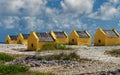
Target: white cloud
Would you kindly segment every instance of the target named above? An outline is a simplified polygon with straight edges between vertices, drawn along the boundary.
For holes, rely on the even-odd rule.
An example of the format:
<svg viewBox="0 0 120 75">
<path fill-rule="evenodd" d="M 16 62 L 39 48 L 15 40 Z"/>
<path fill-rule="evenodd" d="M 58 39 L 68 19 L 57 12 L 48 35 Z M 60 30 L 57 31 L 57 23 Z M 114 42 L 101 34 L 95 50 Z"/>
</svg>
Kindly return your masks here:
<svg viewBox="0 0 120 75">
<path fill-rule="evenodd" d="M 33 30 L 37 31 L 44 30 L 44 29 L 49 30 L 53 29 L 60 30 L 78 29 L 85 29 L 87 28 L 87 24 L 82 23 L 81 18 L 75 15 L 77 14 L 81 14 L 85 13 L 87 14 L 91 12 L 92 10 L 94 0 L 74 0 L 76 1 L 72 0 L 67 1 L 67 0 L 61 2 L 61 4 L 63 4 L 68 8 L 68 5 L 72 6 L 71 7 L 70 11 L 71 10 L 74 10 L 75 7 L 75 13 L 69 13 L 69 10 L 62 8 L 65 10 L 63 11 L 60 9 L 53 8 L 46 6 L 47 0 L 13 0 L 9 1 L 5 0 L 0 2 L 0 6 L 2 6 L 1 4 L 3 4 L 3 6 L 4 7 L 0 7 L 0 15 L 4 14 L 4 16 L 0 17 L 0 28 L 9 29 L 15 29 L 22 30 L 33 31 Z M 65 5 L 70 1 L 72 3 L 71 1 L 75 2 L 75 4 L 71 4 Z M 81 3 L 85 1 L 85 5 L 84 3 Z M 84 8 L 84 9 L 82 8 L 83 6 Z M 5 18 L 2 17 L 6 16 L 5 17 Z M 67 12 L 64 12 L 65 11 Z"/>
<path fill-rule="evenodd" d="M 87 14 L 91 12 L 93 8 L 94 0 L 65 0 L 61 2 L 61 5 L 63 9 L 67 12 L 72 12 L 80 14 L 84 14 L 83 13 Z"/>
<path fill-rule="evenodd" d="M 0 27 L 2 28 L 9 29 L 18 28 L 18 24 L 19 18 L 14 16 L 15 17 L 11 16 L 7 16 L 9 17 L 2 17 L 2 19 L 0 19 Z"/>
<path fill-rule="evenodd" d="M 38 25 L 40 21 L 41 23 L 41 20 L 39 21 L 32 17 L 35 17 L 44 13 L 43 9 L 44 10 L 45 10 L 47 1 L 45 0 L 0 0 L 0 28 L 8 29 L 12 29 L 16 28 L 21 29 L 36 29 L 33 27 L 37 27 L 35 26 L 38 22 Z M 26 23 L 22 25 L 25 25 L 23 26 L 18 22 L 23 21 Z M 28 17 L 30 18 L 27 18 Z M 25 27 L 27 28 L 24 28 Z"/>
<path fill-rule="evenodd" d="M 42 10 L 43 10 L 45 5 L 46 5 L 47 1 L 45 0 L 1 0 L 0 3 L 0 14 L 9 15 L 9 16 L 14 15 L 14 16 L 19 15 L 31 15 L 29 16 L 39 15 Z"/>
<path fill-rule="evenodd" d="M 119 0 L 108 0 L 112 3 L 116 3 L 115 4 L 119 3 Z"/>
<path fill-rule="evenodd" d="M 98 10 L 98 11 L 95 12 L 90 14 L 89 17 L 91 18 L 105 20 L 111 20 L 119 17 L 120 7 L 120 5 L 117 4 L 120 2 L 119 0 L 109 0 L 109 2 L 107 2 L 102 5 L 101 6 Z M 117 6 L 116 7 L 116 5 L 117 5 Z"/>
</svg>

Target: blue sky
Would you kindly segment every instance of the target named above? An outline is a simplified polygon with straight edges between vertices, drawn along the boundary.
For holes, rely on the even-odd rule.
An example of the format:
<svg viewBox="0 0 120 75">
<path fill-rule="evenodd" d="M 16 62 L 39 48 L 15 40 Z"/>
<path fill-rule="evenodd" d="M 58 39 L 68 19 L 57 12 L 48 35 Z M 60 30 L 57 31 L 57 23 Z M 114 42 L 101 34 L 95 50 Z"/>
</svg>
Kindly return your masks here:
<svg viewBox="0 0 120 75">
<path fill-rule="evenodd" d="M 83 30 L 85 29 L 89 31 L 91 35 L 95 35 L 94 34 L 98 27 L 100 27 L 104 29 L 109 29 L 116 28 L 119 33 L 120 33 L 120 0 L 0 0 L 0 42 L 4 42 L 7 34 L 13 35 L 17 35 L 19 33 L 29 33 L 32 31 L 42 32 L 46 31 L 55 30 L 64 30 L 68 33 L 69 33 L 74 29 L 79 30 Z"/>
</svg>

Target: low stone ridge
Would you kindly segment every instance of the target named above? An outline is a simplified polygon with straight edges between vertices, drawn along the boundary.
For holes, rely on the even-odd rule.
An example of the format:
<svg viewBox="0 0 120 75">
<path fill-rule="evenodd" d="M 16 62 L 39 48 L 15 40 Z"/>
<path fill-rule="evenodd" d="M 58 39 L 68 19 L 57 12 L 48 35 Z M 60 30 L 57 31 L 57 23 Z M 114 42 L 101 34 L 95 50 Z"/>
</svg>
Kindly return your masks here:
<svg viewBox="0 0 120 75">
<path fill-rule="evenodd" d="M 14 60 L 10 62 L 6 63 L 7 64 L 24 64 L 29 67 L 47 67 L 56 66 L 60 66 L 65 68 L 69 67 L 72 68 L 76 68 L 82 66 L 82 68 L 84 68 L 89 65 L 89 66 L 93 66 L 96 64 L 89 64 L 92 62 L 87 63 L 87 64 L 86 66 L 86 62 L 81 63 L 78 61 L 64 60 L 45 60 L 42 56 L 38 56 L 32 55 L 34 56 L 28 56 L 24 58 L 18 60 Z M 94 72 L 88 73 L 84 73 L 72 74 L 75 75 L 120 75 L 120 69 L 115 69 L 117 70 L 112 70 L 95 72 L 93 73 Z"/>
<path fill-rule="evenodd" d="M 56 66 L 60 65 L 65 67 L 66 66 L 70 66 L 74 67 L 75 66 L 79 66 L 79 62 L 75 61 L 66 60 L 62 61 L 64 60 L 47 60 L 43 59 L 40 55 L 39 57 L 35 56 L 29 56 L 27 57 L 19 60 L 15 60 L 11 62 L 8 63 L 11 64 L 25 64 L 26 66 L 33 67 L 47 66 Z"/>
</svg>

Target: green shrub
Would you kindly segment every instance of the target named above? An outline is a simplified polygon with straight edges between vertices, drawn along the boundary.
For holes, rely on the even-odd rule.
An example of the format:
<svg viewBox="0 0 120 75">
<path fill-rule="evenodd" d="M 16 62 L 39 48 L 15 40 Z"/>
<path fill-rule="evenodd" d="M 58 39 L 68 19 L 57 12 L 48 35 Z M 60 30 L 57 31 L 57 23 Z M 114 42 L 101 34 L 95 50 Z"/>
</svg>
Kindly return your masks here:
<svg viewBox="0 0 120 75">
<path fill-rule="evenodd" d="M 10 55 L 4 53 L 0 53 L 0 60 L 3 61 L 10 61 L 14 59 L 14 57 Z"/>
<path fill-rule="evenodd" d="M 24 73 L 12 74 L 13 75 L 56 75 L 52 73 L 48 73 L 44 72 L 46 73 L 40 72 L 24 72 Z"/>
<path fill-rule="evenodd" d="M 67 47 L 63 44 L 57 44 L 56 47 L 56 49 L 61 49 L 65 50 L 66 48 Z"/>
<path fill-rule="evenodd" d="M 28 67 L 26 67 L 22 65 L 0 65 L 0 75 L 11 75 L 19 73 L 27 72 L 29 70 Z"/>
<path fill-rule="evenodd" d="M 1 60 L 0 59 L 0 64 L 4 64 L 5 62 Z"/>
<path fill-rule="evenodd" d="M 58 49 L 65 50 L 70 48 L 66 48 L 66 45 L 62 44 L 45 44 L 44 46 L 43 44 L 42 50 L 60 50 Z"/>
<path fill-rule="evenodd" d="M 56 48 L 55 49 L 56 44 L 45 44 L 44 46 L 43 44 L 42 50 L 55 50 Z"/>
</svg>

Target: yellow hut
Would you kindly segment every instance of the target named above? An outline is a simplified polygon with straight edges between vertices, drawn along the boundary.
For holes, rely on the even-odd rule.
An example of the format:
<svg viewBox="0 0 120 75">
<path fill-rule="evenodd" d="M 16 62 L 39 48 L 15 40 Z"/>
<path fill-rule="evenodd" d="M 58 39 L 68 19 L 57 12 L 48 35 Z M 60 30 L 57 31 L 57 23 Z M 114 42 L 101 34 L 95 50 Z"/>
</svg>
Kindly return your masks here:
<svg viewBox="0 0 120 75">
<path fill-rule="evenodd" d="M 50 32 L 51 34 L 54 38 L 56 43 L 63 44 L 68 44 L 68 36 L 66 32 L 64 31 L 52 31 Z"/>
<path fill-rule="evenodd" d="M 46 44 L 51 44 L 55 43 L 55 41 L 51 34 L 46 32 L 38 32 L 40 33 L 36 32 L 31 32 L 31 33 L 28 39 L 28 50 L 41 50 L 42 46 Z"/>
<path fill-rule="evenodd" d="M 120 44 L 120 38 L 119 34 L 115 29 L 109 30 L 104 30 L 100 28 L 99 27 L 94 36 L 94 45 L 97 46 L 105 46 L 118 45 Z"/>
<path fill-rule="evenodd" d="M 6 44 L 17 44 L 17 36 L 15 35 L 7 35 L 6 38 Z"/>
<path fill-rule="evenodd" d="M 87 33 L 89 32 L 85 30 L 83 31 L 78 31 L 74 30 L 70 33 L 69 38 L 69 44 L 76 45 L 90 45 L 91 43 L 91 38 L 89 33 Z"/>
<path fill-rule="evenodd" d="M 17 41 L 18 44 L 27 44 L 28 39 L 29 35 L 30 34 L 21 34 L 21 32 L 18 36 Z"/>
</svg>

